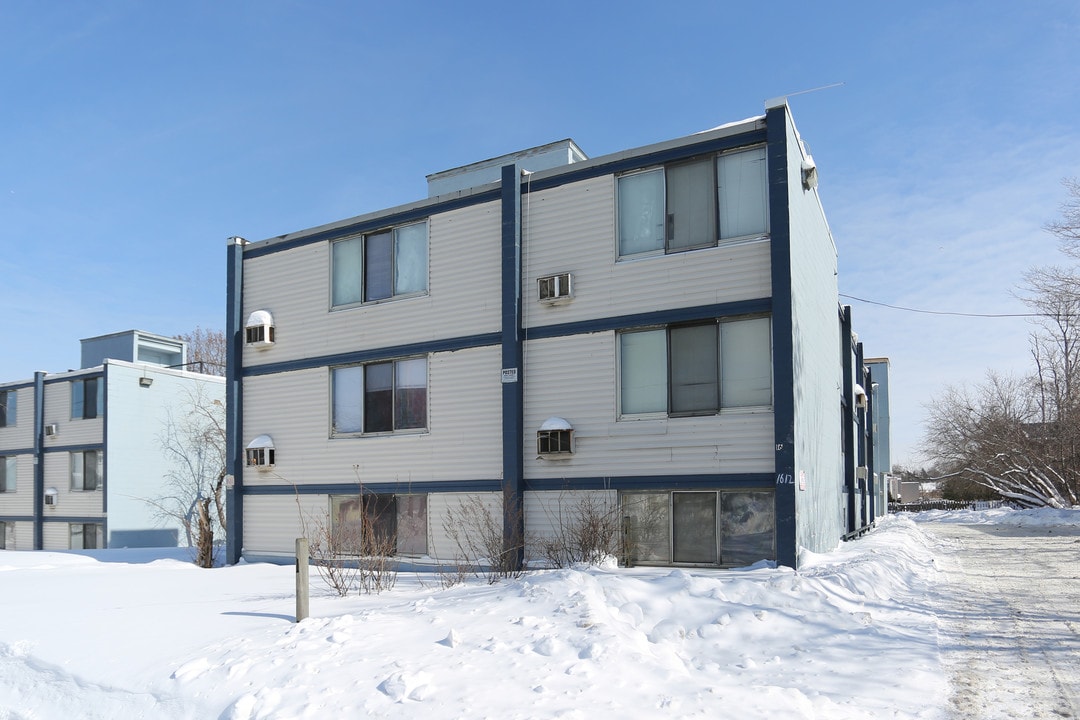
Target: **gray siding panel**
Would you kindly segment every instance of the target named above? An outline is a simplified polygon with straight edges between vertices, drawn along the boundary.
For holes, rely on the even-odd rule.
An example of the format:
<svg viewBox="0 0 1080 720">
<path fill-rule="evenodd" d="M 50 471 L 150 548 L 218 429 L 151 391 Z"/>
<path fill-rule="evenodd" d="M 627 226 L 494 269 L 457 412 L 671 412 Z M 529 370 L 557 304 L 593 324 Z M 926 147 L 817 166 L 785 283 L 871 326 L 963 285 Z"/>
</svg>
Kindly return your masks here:
<svg viewBox="0 0 1080 720">
<path fill-rule="evenodd" d="M 605 176 L 527 195 L 523 203 L 523 306 L 525 327 L 537 327 L 618 315 L 708 305 L 771 296 L 770 251 L 767 238 L 687 252 L 625 260 L 616 258 L 615 176 Z M 537 302 L 537 277 L 568 272 L 574 275 L 574 299 L 566 304 L 546 305 Z"/>
<path fill-rule="evenodd" d="M 526 351 L 526 395 L 524 444 L 526 479 L 643 475 L 772 472 L 774 465 L 772 412 L 767 410 L 726 412 L 706 417 L 617 420 L 616 334 L 612 331 L 529 342 Z M 563 417 L 573 425 L 576 445 L 574 456 L 563 459 L 538 459 L 536 452 L 536 431 L 551 416 Z"/>
<path fill-rule="evenodd" d="M 249 486 L 261 485 L 378 482 L 492 479 L 501 475 L 501 449 L 497 441 L 501 436 L 500 358 L 498 348 L 489 347 L 429 355 L 429 431 L 381 436 L 330 438 L 330 369 L 318 368 L 249 378 L 245 380 L 245 426 L 242 446 L 263 433 L 272 436 L 276 450 L 276 467 L 271 470 L 246 469 L 244 481 Z"/>
<path fill-rule="evenodd" d="M 432 216 L 429 220 L 429 294 L 330 311 L 330 243 L 322 242 L 244 260 L 244 319 L 257 310 L 269 311 L 273 317 L 276 337 L 273 347 L 243 349 L 244 367 L 336 354 L 364 348 L 378 348 L 499 331 L 499 285 L 500 217 L 497 203 L 490 203 Z"/>
</svg>

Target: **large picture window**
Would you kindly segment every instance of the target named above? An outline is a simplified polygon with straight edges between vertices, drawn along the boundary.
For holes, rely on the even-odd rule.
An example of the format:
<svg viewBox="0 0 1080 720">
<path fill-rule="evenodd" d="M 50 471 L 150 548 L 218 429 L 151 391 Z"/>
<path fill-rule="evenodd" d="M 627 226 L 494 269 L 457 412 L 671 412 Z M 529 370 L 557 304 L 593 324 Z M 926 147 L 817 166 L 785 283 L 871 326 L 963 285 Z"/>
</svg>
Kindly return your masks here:
<svg viewBox="0 0 1080 720">
<path fill-rule="evenodd" d="M 342 497 L 336 496 L 331 497 L 331 530 L 336 541 L 346 554 L 368 555 L 377 554 L 422 555 L 427 553 L 428 522 L 427 515 L 427 494 L 365 494 L 361 496 Z"/>
<path fill-rule="evenodd" d="M 344 435 L 366 433 L 385 433 L 394 431 L 423 429 L 427 427 L 427 359 L 422 357 L 333 368 L 331 372 L 332 418 L 332 435 Z"/>
<path fill-rule="evenodd" d="M 17 421 L 17 391 L 0 391 L 0 427 L 4 427 L 15 426 Z"/>
<path fill-rule="evenodd" d="M 744 566 L 763 560 L 775 560 L 775 498 L 773 492 L 765 490 L 702 490 L 698 491 L 624 491 L 619 494 L 624 519 L 623 530 L 624 561 L 628 564 L 674 564 Z"/>
<path fill-rule="evenodd" d="M 725 408 L 770 406 L 772 402 L 771 325 L 769 317 L 755 317 L 619 333 L 620 416 L 665 413 L 671 416 L 714 414 Z"/>
<path fill-rule="evenodd" d="M 670 164 L 663 167 L 621 176 L 618 180 L 618 240 L 620 257 L 664 252 L 669 253 L 714 246 L 723 241 L 766 234 L 769 230 L 766 161 L 765 147 L 758 147 Z"/>
<path fill-rule="evenodd" d="M 71 466 L 70 470 L 71 486 L 72 491 L 93 491 L 101 488 L 102 463 L 102 455 L 100 451 L 71 452 Z"/>
<path fill-rule="evenodd" d="M 72 381 L 71 386 L 71 419 L 90 419 L 104 416 L 104 382 L 102 377 Z"/>
<path fill-rule="evenodd" d="M 331 248 L 331 303 L 333 307 L 339 307 L 425 292 L 428 286 L 428 225 L 425 221 L 332 242 Z"/>
</svg>

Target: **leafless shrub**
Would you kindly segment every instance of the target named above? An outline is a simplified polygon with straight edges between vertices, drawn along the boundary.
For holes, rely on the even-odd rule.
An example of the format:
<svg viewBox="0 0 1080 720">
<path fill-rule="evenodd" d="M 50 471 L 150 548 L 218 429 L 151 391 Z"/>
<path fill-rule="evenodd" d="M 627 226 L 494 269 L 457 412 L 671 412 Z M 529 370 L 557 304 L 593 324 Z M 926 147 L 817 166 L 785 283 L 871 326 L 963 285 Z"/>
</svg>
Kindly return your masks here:
<svg viewBox="0 0 1080 720">
<path fill-rule="evenodd" d="M 525 573 L 523 525 L 520 505 L 510 493 L 506 492 L 503 498 L 503 513 L 493 512 L 481 496 L 473 495 L 459 502 L 457 507 L 448 509 L 443 525 L 444 532 L 454 542 L 459 562 L 455 577 L 462 578 L 468 575 L 483 577 L 489 584 L 505 579 L 518 578 Z"/>
<path fill-rule="evenodd" d="M 554 510 L 545 508 L 555 532 L 549 536 L 538 538 L 535 543 L 540 555 L 550 567 L 561 568 L 578 563 L 599 564 L 609 557 L 619 557 L 623 555 L 620 512 L 618 506 L 593 493 L 583 493 L 572 499 L 561 494 Z"/>
</svg>

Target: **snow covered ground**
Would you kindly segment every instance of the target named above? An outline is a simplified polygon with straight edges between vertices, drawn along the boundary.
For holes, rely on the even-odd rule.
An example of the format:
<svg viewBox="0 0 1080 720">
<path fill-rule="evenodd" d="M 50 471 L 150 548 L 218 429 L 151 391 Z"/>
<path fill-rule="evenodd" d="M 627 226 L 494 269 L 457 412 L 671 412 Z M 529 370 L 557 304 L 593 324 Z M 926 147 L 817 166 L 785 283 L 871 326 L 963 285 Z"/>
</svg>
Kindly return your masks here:
<svg viewBox="0 0 1080 720">
<path fill-rule="evenodd" d="M 932 538 L 910 517 L 888 517 L 869 536 L 824 555 L 805 554 L 800 572 L 762 566 L 732 571 L 596 567 L 537 572 L 491 586 L 478 581 L 443 589 L 435 577 L 402 573 L 394 590 L 378 596 L 334 597 L 312 572 L 311 619 L 294 624 L 294 568 L 255 564 L 201 571 L 178 556 L 129 551 L 86 553 L 0 552 L 0 720 L 95 718 L 316 718 L 364 716 L 386 718 L 652 718 L 659 717 L 944 719 L 951 695 L 939 650 L 937 560 L 951 545 Z M 974 513 L 925 513 L 916 520 L 1039 525 L 1080 525 L 1080 511 L 993 511 Z"/>
</svg>

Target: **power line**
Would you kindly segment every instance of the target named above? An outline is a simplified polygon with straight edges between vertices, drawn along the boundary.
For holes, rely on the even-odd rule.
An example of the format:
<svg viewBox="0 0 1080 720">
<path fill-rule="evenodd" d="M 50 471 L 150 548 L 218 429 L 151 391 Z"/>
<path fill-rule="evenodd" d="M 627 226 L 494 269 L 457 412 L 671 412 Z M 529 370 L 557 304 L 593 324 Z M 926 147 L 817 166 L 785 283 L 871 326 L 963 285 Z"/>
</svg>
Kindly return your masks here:
<svg viewBox="0 0 1080 720">
<path fill-rule="evenodd" d="M 928 310 L 899 306 L 861 298 L 851 295 L 840 293 L 840 297 L 846 298 L 860 302 L 908 312 L 936 315 L 968 317 L 995 318 L 1010 318 L 1021 317 L 1025 318 L 1044 317 L 1054 317 L 1054 315 L 1047 313 L 1025 313 L 1003 314 L 972 313 Z"/>
</svg>

